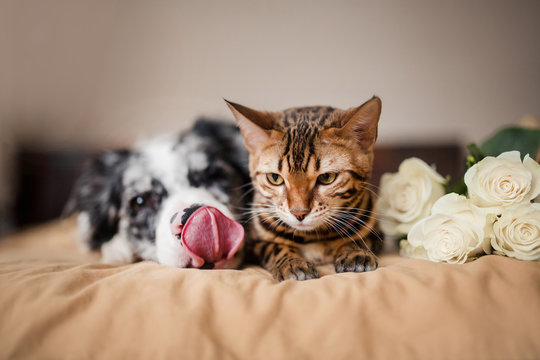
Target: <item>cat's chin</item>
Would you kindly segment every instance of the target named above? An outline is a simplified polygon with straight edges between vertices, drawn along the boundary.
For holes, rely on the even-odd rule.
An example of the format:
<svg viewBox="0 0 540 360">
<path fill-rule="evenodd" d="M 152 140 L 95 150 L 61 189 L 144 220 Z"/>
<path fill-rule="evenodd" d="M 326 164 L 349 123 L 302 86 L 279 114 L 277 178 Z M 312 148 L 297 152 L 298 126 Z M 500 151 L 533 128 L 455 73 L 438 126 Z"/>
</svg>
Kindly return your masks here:
<svg viewBox="0 0 540 360">
<path fill-rule="evenodd" d="M 319 228 L 319 224 L 306 223 L 300 222 L 293 223 L 287 222 L 288 225 L 292 228 L 299 231 L 309 232 L 317 230 Z"/>
<path fill-rule="evenodd" d="M 312 225 L 308 225 L 300 223 L 301 224 L 294 225 L 293 228 L 297 230 L 304 231 L 311 231 L 316 229 L 316 227 Z"/>
<path fill-rule="evenodd" d="M 281 216 L 281 220 L 291 228 L 298 231 L 309 232 L 314 231 L 320 228 L 324 224 L 321 224 L 320 220 L 311 216 L 306 217 L 303 221 L 299 221 L 291 215 L 289 216 Z"/>
</svg>

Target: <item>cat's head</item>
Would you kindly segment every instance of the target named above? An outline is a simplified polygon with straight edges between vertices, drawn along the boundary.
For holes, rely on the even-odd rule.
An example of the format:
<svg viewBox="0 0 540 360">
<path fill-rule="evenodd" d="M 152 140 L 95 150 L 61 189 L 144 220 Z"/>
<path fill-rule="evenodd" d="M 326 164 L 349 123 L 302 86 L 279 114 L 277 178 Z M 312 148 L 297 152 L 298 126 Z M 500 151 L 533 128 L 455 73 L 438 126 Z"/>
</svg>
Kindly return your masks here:
<svg viewBox="0 0 540 360">
<path fill-rule="evenodd" d="M 372 171 L 373 149 L 377 134 L 377 127 L 381 109 L 381 99 L 374 97 L 360 106 L 344 110 L 321 106 L 294 108 L 278 112 L 258 111 L 235 103 L 227 102 L 236 119 L 250 154 L 250 172 L 255 189 L 264 199 L 264 204 L 286 224 L 298 230 L 311 231 L 328 226 L 329 221 L 342 211 L 355 206 L 358 196 L 365 190 Z"/>
</svg>

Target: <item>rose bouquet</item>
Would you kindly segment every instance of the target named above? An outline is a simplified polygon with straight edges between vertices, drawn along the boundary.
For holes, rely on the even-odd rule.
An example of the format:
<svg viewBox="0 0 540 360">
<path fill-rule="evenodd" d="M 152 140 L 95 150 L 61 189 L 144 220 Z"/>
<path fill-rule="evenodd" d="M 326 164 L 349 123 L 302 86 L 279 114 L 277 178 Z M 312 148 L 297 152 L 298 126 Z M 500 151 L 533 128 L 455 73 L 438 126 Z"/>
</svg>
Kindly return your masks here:
<svg viewBox="0 0 540 360">
<path fill-rule="evenodd" d="M 377 203 L 381 229 L 386 237 L 401 239 L 399 243 L 401 256 L 451 263 L 463 263 L 485 254 L 498 254 L 525 260 L 540 260 L 540 191 L 540 164 L 528 155 L 536 154 L 540 146 L 540 130 L 510 128 L 503 130 L 480 146 L 469 145 L 470 154 L 467 159 L 468 168 L 462 180 L 449 189 L 447 180 L 419 158 L 410 158 L 403 161 L 396 173 L 382 175 L 379 196 Z"/>
</svg>

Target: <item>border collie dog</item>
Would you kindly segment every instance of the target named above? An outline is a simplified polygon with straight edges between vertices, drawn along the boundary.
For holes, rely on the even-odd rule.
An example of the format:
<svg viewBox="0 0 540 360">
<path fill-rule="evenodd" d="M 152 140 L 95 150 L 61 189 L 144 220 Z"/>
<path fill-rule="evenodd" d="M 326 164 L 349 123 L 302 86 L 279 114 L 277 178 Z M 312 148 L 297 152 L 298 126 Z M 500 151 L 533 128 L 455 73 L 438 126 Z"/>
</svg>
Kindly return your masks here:
<svg viewBox="0 0 540 360">
<path fill-rule="evenodd" d="M 68 213 L 78 212 L 78 235 L 83 248 L 89 250 L 101 250 L 103 263 L 128 263 L 138 259 L 155 261 L 162 264 L 176 267 L 213 268 L 233 268 L 238 266 L 242 259 L 243 227 L 236 221 L 241 221 L 241 210 L 249 201 L 249 188 L 248 155 L 239 132 L 234 125 L 216 121 L 201 119 L 194 124 L 193 128 L 177 136 L 163 136 L 140 144 L 131 149 L 105 152 L 90 160 L 86 165 L 75 186 L 67 208 Z"/>
</svg>

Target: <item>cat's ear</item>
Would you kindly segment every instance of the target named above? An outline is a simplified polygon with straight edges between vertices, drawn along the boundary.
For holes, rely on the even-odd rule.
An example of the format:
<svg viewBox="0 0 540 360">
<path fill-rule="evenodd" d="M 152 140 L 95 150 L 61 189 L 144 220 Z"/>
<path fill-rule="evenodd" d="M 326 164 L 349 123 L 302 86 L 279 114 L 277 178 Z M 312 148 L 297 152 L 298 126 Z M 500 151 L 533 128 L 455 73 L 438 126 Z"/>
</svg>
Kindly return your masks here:
<svg viewBox="0 0 540 360">
<path fill-rule="evenodd" d="M 252 109 L 242 105 L 230 102 L 224 99 L 234 116 L 240 129 L 246 144 L 250 152 L 259 150 L 266 146 L 269 143 L 274 141 L 279 137 L 276 130 L 273 130 L 274 124 L 274 118 L 272 113 Z"/>
<path fill-rule="evenodd" d="M 362 148 L 371 149 L 373 146 L 377 137 L 377 129 L 382 107 L 382 103 L 379 97 L 374 96 L 374 97 L 358 107 L 352 108 L 345 111 L 341 118 L 341 136 L 350 137 L 354 137 Z"/>
</svg>

